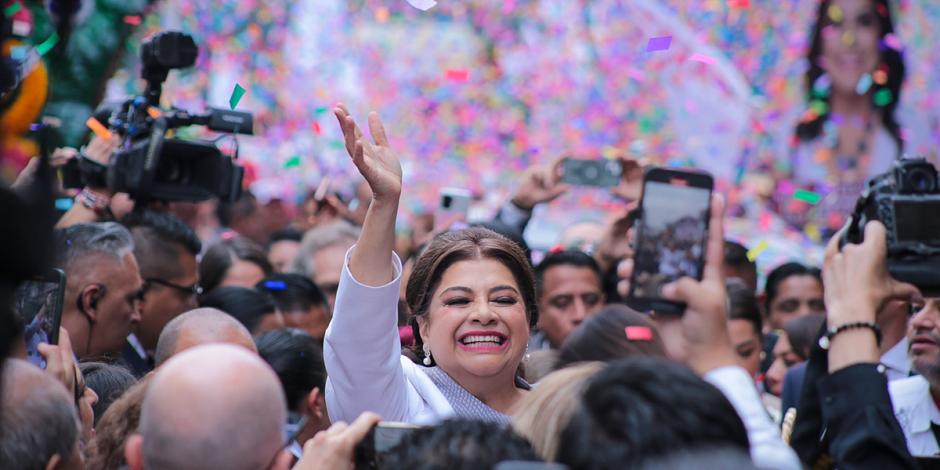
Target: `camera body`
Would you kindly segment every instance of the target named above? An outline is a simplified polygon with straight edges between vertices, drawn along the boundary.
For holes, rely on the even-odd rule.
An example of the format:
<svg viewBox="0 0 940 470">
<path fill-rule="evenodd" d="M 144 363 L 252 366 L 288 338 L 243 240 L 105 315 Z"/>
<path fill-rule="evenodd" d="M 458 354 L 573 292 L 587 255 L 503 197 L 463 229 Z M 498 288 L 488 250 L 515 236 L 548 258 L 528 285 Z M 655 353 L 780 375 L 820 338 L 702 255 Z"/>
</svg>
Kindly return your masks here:
<svg viewBox="0 0 940 470">
<path fill-rule="evenodd" d="M 172 201 L 197 201 L 216 197 L 224 201 L 235 201 L 240 195 L 244 169 L 235 163 L 233 158 L 223 155 L 213 141 L 170 139 L 166 134 L 173 129 L 191 125 L 203 125 L 214 131 L 247 134 L 253 134 L 253 121 L 250 113 L 211 108 L 205 114 L 196 114 L 176 108 L 165 110 L 158 109 L 163 84 L 170 70 L 190 67 L 195 64 L 198 49 L 192 37 L 182 32 L 168 31 L 158 34 L 141 45 L 142 77 L 147 83 L 144 94 L 127 100 L 115 107 L 100 109 L 95 115 L 106 115 L 109 129 L 123 138 L 122 146 L 112 155 L 110 166 L 104 167 L 84 158 L 70 162 L 62 175 L 66 187 L 104 184 L 115 192 L 124 192 L 137 201 L 157 200 Z"/>
<path fill-rule="evenodd" d="M 910 283 L 918 287 L 925 296 L 940 296 L 940 185 L 937 169 L 923 158 L 903 158 L 896 161 L 892 170 L 872 178 L 856 205 L 840 244 L 862 242 L 866 223 L 873 220 L 881 221 L 886 227 L 888 272 L 897 280 Z"/>
</svg>

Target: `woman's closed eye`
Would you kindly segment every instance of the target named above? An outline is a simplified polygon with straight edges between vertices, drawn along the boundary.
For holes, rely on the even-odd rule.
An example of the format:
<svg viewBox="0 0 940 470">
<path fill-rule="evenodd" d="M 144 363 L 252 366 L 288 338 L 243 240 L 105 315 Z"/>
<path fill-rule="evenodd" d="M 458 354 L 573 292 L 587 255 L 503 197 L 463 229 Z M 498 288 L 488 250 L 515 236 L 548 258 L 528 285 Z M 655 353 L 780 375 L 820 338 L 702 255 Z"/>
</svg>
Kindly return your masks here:
<svg viewBox="0 0 940 470">
<path fill-rule="evenodd" d="M 493 299 L 492 302 L 503 305 L 514 305 L 519 302 L 515 297 L 507 296 L 500 296 Z"/>
<path fill-rule="evenodd" d="M 460 306 L 467 305 L 471 303 L 471 299 L 464 297 L 452 297 L 444 300 L 444 306 Z"/>
</svg>

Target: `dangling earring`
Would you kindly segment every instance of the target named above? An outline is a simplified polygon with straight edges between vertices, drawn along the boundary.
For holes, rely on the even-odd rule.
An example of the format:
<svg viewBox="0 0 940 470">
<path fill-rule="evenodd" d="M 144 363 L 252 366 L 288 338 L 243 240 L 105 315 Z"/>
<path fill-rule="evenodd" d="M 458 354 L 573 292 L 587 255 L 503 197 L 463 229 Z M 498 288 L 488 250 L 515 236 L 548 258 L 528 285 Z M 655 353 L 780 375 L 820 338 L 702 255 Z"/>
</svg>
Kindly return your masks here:
<svg viewBox="0 0 940 470">
<path fill-rule="evenodd" d="M 422 361 L 425 366 L 431 366 L 432 362 L 431 352 L 428 344 L 424 344 L 423 347 L 424 356 L 423 361 Z"/>
</svg>

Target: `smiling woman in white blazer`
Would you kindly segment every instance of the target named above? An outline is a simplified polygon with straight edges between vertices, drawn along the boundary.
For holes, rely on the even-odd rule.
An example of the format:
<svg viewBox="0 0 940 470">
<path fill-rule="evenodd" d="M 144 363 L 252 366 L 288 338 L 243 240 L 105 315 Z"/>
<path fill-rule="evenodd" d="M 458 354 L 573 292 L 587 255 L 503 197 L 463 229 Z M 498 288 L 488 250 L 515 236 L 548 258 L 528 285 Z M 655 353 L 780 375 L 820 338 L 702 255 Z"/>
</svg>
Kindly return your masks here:
<svg viewBox="0 0 940 470">
<path fill-rule="evenodd" d="M 373 191 L 373 198 L 358 243 L 348 252 L 336 299 L 334 315 L 325 337 L 324 356 L 329 377 L 326 389 L 327 409 L 332 421 L 351 421 L 364 411 L 375 411 L 385 420 L 429 424 L 453 415 L 507 422 L 529 387 L 516 375 L 528 343 L 530 327 L 537 319 L 533 273 L 523 250 L 513 242 L 489 230 L 476 228 L 446 233 L 435 238 L 417 261 L 407 286 L 406 300 L 418 323 L 416 338 L 423 366 L 402 357 L 396 323 L 401 277 L 401 262 L 393 252 L 396 218 L 401 189 L 401 165 L 389 145 L 382 125 L 375 113 L 369 115 L 369 127 L 375 142 L 368 142 L 341 104 L 334 111 L 340 122 L 352 160 Z"/>
</svg>

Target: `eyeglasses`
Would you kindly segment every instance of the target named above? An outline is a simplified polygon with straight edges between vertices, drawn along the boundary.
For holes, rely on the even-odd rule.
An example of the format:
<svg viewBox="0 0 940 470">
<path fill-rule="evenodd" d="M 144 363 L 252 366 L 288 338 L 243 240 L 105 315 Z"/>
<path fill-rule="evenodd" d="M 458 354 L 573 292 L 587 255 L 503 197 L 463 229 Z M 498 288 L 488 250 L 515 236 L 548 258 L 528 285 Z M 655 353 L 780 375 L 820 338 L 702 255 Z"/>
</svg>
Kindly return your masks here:
<svg viewBox="0 0 940 470">
<path fill-rule="evenodd" d="M 198 282 L 188 286 L 179 285 L 159 278 L 145 278 L 145 284 L 157 284 L 174 289 L 188 296 L 197 296 L 203 294 L 203 288 L 198 283 Z"/>
</svg>

